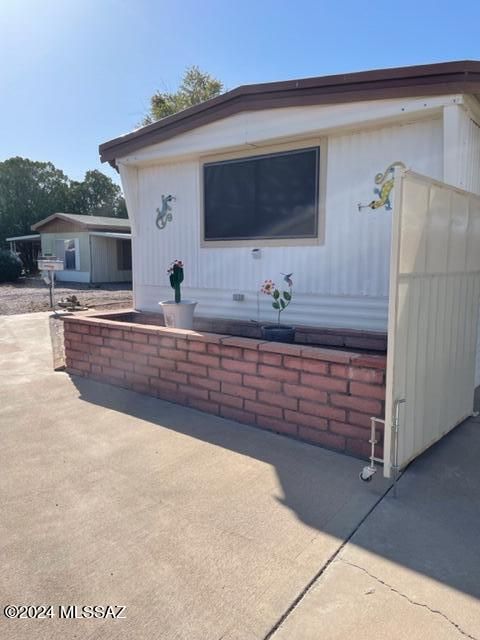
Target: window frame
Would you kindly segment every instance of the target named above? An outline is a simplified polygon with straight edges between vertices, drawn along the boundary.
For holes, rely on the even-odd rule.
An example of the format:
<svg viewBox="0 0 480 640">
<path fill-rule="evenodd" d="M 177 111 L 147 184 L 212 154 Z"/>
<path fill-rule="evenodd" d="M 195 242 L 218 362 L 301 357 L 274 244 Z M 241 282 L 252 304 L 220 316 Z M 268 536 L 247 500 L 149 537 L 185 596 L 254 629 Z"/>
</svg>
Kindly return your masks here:
<svg viewBox="0 0 480 640">
<path fill-rule="evenodd" d="M 327 152 L 327 138 L 317 137 L 275 144 L 250 145 L 244 149 L 219 154 L 205 155 L 200 158 L 199 167 L 200 224 L 200 246 L 204 248 L 249 247 L 313 246 L 324 244 L 325 238 L 325 211 Z M 236 240 L 213 240 L 205 238 L 205 203 L 204 180 L 204 166 L 208 164 L 232 160 L 254 158 L 261 156 L 279 154 L 291 151 L 302 151 L 319 147 L 319 174 L 317 178 L 318 193 L 317 198 L 318 209 L 317 214 L 317 235 L 306 238 L 255 238 Z"/>
</svg>

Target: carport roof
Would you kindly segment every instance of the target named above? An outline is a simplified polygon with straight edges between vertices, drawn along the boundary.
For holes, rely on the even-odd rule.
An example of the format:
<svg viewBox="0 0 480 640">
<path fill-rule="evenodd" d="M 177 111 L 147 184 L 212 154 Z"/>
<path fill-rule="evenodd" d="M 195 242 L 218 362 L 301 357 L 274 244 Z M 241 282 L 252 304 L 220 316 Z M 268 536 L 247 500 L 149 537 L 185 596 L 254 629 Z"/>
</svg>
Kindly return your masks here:
<svg viewBox="0 0 480 640">
<path fill-rule="evenodd" d="M 121 230 L 123 229 L 128 232 L 130 231 L 130 224 L 128 219 L 103 216 L 98 216 L 63 213 L 55 213 L 32 225 L 30 229 L 41 231 L 41 228 L 45 225 L 56 219 L 74 223 L 85 227 L 85 230 L 93 229 L 102 230 Z"/>
<path fill-rule="evenodd" d="M 466 60 L 377 70 L 241 86 L 216 97 L 100 145 L 99 150 L 101 160 L 116 166 L 115 160 L 140 149 L 163 141 L 201 126 L 240 112 L 320 104 L 330 104 L 374 100 L 452 94 L 459 93 L 480 94 L 480 62 Z"/>
</svg>

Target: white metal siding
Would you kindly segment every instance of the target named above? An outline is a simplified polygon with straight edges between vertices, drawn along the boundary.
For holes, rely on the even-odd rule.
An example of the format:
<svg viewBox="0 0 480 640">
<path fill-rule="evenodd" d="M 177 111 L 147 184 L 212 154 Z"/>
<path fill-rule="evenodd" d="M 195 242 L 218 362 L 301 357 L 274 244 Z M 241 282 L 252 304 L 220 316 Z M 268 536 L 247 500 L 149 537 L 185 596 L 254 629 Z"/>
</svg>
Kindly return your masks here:
<svg viewBox="0 0 480 640">
<path fill-rule="evenodd" d="M 473 411 L 475 358 L 480 280 L 480 197 L 431 180 L 423 176 L 407 173 L 400 176 L 396 182 L 397 198 L 394 214 L 388 341 L 385 448 L 385 475 L 390 474 L 391 437 L 390 422 L 395 401 L 404 397 L 406 404 L 402 405 L 399 438 L 399 461 L 401 468 L 468 416 Z"/>
<path fill-rule="evenodd" d="M 471 118 L 467 112 L 462 110 L 461 127 L 463 153 L 460 154 L 461 170 L 462 182 L 465 189 L 474 193 L 480 194 L 480 125 Z M 478 329 L 478 339 L 476 351 L 475 383 L 476 387 L 480 385 L 480 314 L 479 312 Z"/>
<path fill-rule="evenodd" d="M 197 158 L 175 163 L 139 167 L 135 174 L 129 173 L 125 186 L 136 206 L 134 218 L 134 279 L 136 307 L 145 310 L 157 310 L 159 300 L 170 296 L 166 272 L 169 261 L 181 257 L 186 265 L 185 294 L 199 300 L 198 314 L 242 318 L 256 318 L 257 290 L 265 278 L 279 279 L 281 271 L 294 273 L 296 301 L 285 314 L 285 320 L 298 323 L 380 330 L 386 330 L 390 242 L 391 213 L 384 211 L 357 210 L 357 202 L 369 202 L 373 198 L 374 176 L 395 160 L 401 160 L 409 166 L 440 180 L 443 174 L 443 131 L 441 118 L 329 137 L 328 142 L 325 244 L 320 246 L 261 248 L 262 259 L 253 261 L 249 248 L 200 248 L 200 164 Z M 173 220 L 163 231 L 155 227 L 156 208 L 160 206 L 162 194 L 172 194 L 177 198 L 173 205 Z M 262 320 L 273 317 L 266 300 L 262 298 Z M 245 303 L 232 302 L 232 292 L 245 293 Z M 131 181 L 138 180 L 136 193 Z M 122 180 L 128 173 L 122 170 Z"/>
</svg>

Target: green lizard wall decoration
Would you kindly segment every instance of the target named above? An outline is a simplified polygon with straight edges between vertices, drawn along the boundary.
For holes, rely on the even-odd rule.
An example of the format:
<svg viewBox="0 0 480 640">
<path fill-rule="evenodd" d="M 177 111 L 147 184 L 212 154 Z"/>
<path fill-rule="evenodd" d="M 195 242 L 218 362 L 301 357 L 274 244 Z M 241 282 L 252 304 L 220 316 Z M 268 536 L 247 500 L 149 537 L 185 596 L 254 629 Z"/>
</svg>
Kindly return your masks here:
<svg viewBox="0 0 480 640">
<path fill-rule="evenodd" d="M 365 208 L 370 208 L 374 210 L 378 209 L 384 206 L 386 211 L 390 211 L 392 209 L 390 197 L 394 184 L 394 175 L 395 167 L 400 167 L 404 169 L 406 168 L 405 164 L 400 161 L 395 161 L 387 167 L 384 173 L 378 173 L 375 177 L 375 183 L 382 186 L 374 189 L 374 193 L 378 196 L 378 199 L 372 200 L 369 204 L 363 205 L 359 202 L 358 209 L 360 211 Z"/>
</svg>

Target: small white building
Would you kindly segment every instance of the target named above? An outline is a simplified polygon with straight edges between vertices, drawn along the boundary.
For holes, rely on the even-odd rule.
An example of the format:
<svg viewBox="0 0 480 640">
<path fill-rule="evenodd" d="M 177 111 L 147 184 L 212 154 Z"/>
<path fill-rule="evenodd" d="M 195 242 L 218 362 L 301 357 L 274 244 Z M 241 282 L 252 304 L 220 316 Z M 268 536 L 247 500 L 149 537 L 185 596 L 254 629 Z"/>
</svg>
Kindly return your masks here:
<svg viewBox="0 0 480 640">
<path fill-rule="evenodd" d="M 472 412 L 474 383 L 480 384 L 479 348 L 475 381 L 475 359 L 480 291 L 480 197 L 480 126 L 480 62 L 462 61 L 244 86 L 99 146 L 101 156 L 120 171 L 132 229 L 134 303 L 137 310 L 159 312 L 158 301 L 172 297 L 165 269 L 174 258 L 185 261 L 185 297 L 198 300 L 197 315 L 212 318 L 273 320 L 269 298 L 258 294 L 263 280 L 281 278 L 281 273 L 293 273 L 295 299 L 286 312 L 284 321 L 292 324 L 388 332 L 385 445 L 387 472 L 408 462 Z M 404 431 L 398 447 L 394 446 L 397 417 Z"/>
<path fill-rule="evenodd" d="M 33 225 L 31 229 L 40 234 L 42 256 L 52 255 L 64 261 L 64 269 L 57 272 L 56 279 L 67 282 L 98 283 L 128 282 L 132 281 L 131 245 L 130 224 L 128 219 L 64 213 L 55 213 Z"/>
</svg>

